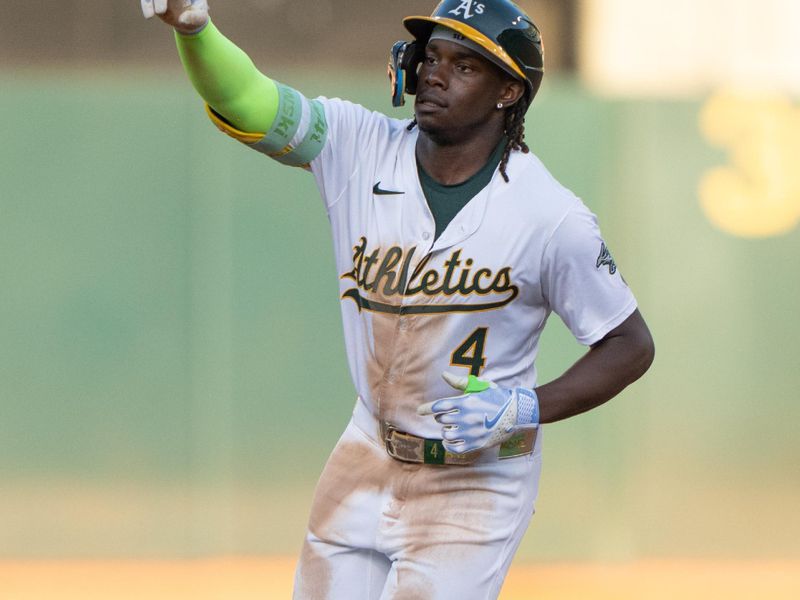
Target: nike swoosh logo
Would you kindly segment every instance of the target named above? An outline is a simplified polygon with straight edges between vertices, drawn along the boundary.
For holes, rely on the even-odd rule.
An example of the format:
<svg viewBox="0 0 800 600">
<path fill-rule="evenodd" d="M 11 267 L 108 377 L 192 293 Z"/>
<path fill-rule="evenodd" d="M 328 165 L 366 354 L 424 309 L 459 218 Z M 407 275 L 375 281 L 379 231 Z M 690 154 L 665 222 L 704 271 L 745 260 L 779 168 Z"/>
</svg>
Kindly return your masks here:
<svg viewBox="0 0 800 600">
<path fill-rule="evenodd" d="M 401 191 L 395 191 L 385 190 L 380 188 L 380 181 L 374 185 L 373 190 L 374 195 L 400 195 L 405 193 Z"/>
<path fill-rule="evenodd" d="M 510 405 L 512 400 L 510 396 L 504 405 L 498 412 L 493 419 L 489 420 L 488 415 L 485 415 L 485 420 L 484 424 L 486 429 L 489 430 L 495 427 Z"/>
</svg>

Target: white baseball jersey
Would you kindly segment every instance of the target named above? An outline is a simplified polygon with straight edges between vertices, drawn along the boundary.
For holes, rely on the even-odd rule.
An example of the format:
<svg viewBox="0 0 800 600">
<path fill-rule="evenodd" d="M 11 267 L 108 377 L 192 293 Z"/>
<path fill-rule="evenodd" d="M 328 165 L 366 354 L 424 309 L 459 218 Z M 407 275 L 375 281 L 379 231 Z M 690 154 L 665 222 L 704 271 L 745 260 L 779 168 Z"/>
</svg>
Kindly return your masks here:
<svg viewBox="0 0 800 600">
<path fill-rule="evenodd" d="M 550 312 L 555 310 L 582 344 L 595 344 L 633 312 L 637 304 L 603 243 L 594 215 L 574 195 L 557 183 L 534 155 L 513 152 L 508 165 L 509 184 L 496 172 L 491 182 L 456 215 L 438 239 L 434 239 L 434 221 L 419 182 L 415 153 L 418 131 L 399 121 L 347 102 L 322 98 L 312 101 L 282 89 L 285 98 L 272 133 L 253 147 L 286 163 L 309 167 L 318 184 L 331 224 L 348 361 L 358 396 L 353 418 L 328 461 L 318 484 L 295 582 L 294 599 L 355 600 L 401 598 L 448 600 L 496 597 L 534 509 L 541 463 L 541 435 L 532 453 L 502 461 L 492 457 L 469 466 L 440 466 L 400 462 L 386 454 L 379 425 L 382 421 L 422 438 L 440 438 L 440 424 L 415 412 L 419 405 L 455 393 L 441 378 L 442 371 L 479 375 L 507 387 L 535 387 L 539 337 Z"/>
<path fill-rule="evenodd" d="M 419 404 L 454 394 L 440 376 L 444 370 L 465 374 L 471 372 L 507 387 L 535 387 L 539 336 L 551 311 L 557 312 L 580 343 L 590 345 L 598 341 L 633 312 L 637 303 L 606 250 L 594 215 L 570 192 L 559 184 L 534 155 L 513 152 L 508 166 L 509 184 L 497 172 L 491 182 L 458 213 L 437 240 L 433 239 L 434 221 L 419 183 L 415 153 L 418 130 L 407 131 L 408 121 L 398 121 L 341 100 L 321 99 L 328 125 L 328 139 L 320 155 L 310 164 L 330 218 L 340 286 L 345 340 L 351 373 L 363 408 L 374 416 L 420 437 L 440 438 L 440 425 L 416 414 Z"/>
</svg>

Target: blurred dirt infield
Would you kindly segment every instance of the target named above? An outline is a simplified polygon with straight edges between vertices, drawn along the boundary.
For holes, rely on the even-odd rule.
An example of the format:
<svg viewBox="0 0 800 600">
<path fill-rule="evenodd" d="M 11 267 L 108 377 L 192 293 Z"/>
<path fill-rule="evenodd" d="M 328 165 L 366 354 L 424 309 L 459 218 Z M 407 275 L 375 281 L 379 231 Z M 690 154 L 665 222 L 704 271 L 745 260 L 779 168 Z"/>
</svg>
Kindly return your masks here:
<svg viewBox="0 0 800 600">
<path fill-rule="evenodd" d="M 185 561 L 54 561 L 0 562 L 0 599 L 5 600 L 124 600 L 145 598 L 149 600 L 246 600 L 255 599 L 280 600 L 290 598 L 294 559 L 264 558 L 260 559 L 212 559 Z M 687 561 L 648 561 L 608 564 L 576 564 L 516 565 L 512 568 L 500 598 L 504 600 L 675 600 L 722 598 L 729 600 L 757 598 L 768 600 L 800 599 L 800 561 L 750 562 Z"/>
</svg>

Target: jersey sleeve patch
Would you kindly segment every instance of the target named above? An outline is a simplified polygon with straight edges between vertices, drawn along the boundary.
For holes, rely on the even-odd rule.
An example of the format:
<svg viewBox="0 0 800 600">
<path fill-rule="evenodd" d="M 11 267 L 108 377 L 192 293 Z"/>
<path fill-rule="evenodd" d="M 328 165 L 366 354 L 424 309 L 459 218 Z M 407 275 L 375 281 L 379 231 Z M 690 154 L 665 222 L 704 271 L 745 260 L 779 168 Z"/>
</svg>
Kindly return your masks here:
<svg viewBox="0 0 800 600">
<path fill-rule="evenodd" d="M 582 204 L 569 212 L 556 228 L 544 251 L 542 259 L 542 290 L 549 304 L 581 344 L 592 345 L 604 337 L 609 331 L 623 322 L 636 308 L 636 300 L 621 274 L 600 232 L 595 216 Z"/>
<path fill-rule="evenodd" d="M 270 129 L 266 134 L 262 132 L 249 133 L 238 130 L 206 104 L 206 112 L 214 124 L 224 133 L 279 162 L 286 165 L 305 168 L 321 153 L 327 138 L 328 129 L 323 105 L 317 100 L 310 101 L 294 89 L 276 82 L 279 98 L 278 112 Z"/>
</svg>

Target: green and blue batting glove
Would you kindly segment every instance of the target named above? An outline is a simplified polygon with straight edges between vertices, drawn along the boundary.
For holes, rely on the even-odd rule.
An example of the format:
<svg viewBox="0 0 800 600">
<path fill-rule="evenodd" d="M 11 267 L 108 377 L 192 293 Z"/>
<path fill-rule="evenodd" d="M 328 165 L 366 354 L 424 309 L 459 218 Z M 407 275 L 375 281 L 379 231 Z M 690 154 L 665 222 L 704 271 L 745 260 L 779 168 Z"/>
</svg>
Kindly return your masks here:
<svg viewBox="0 0 800 600">
<path fill-rule="evenodd" d="M 419 415 L 432 415 L 442 426 L 443 447 L 448 451 L 458 454 L 490 447 L 501 444 L 521 428 L 536 428 L 539 424 L 539 406 L 538 397 L 534 389 L 501 387 L 493 382 L 470 375 L 466 377 L 444 372 L 443 377 L 447 383 L 465 394 L 458 396 L 443 398 L 420 406 L 417 411 Z"/>
</svg>

